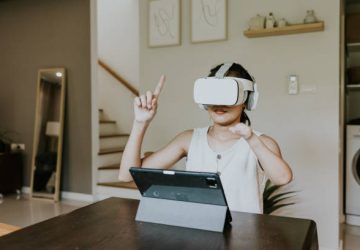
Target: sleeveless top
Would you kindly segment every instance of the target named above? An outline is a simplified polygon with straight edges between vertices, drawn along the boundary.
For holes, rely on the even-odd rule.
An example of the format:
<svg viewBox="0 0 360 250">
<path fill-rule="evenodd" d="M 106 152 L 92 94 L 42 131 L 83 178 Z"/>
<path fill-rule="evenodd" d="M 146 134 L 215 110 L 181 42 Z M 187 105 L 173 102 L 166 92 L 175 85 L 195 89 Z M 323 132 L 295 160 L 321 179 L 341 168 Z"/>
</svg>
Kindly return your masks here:
<svg viewBox="0 0 360 250">
<path fill-rule="evenodd" d="M 220 177 L 225 194 L 230 210 L 235 211 L 258 213 L 263 213 L 263 202 L 262 197 L 266 179 L 262 169 L 260 167 L 256 156 L 245 139 L 241 138 L 230 148 L 221 152 L 216 152 L 211 149 L 208 143 L 207 134 L 209 127 L 199 128 L 194 129 L 186 161 L 186 170 L 190 171 L 207 172 L 218 172 Z M 254 131 L 260 137 L 261 133 Z"/>
</svg>

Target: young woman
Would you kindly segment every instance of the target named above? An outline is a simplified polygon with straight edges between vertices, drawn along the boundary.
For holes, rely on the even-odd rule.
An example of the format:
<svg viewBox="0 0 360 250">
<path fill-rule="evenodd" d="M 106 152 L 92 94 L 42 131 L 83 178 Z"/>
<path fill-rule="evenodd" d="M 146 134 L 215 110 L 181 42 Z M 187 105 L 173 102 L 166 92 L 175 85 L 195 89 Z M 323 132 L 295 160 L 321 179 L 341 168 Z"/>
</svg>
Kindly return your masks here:
<svg viewBox="0 0 360 250">
<path fill-rule="evenodd" d="M 132 179 L 128 169 L 133 166 L 169 168 L 182 158 L 186 156 L 186 171 L 219 172 L 230 210 L 257 213 L 262 213 L 262 195 L 266 178 L 270 179 L 273 184 L 280 185 L 286 184 L 292 180 L 292 172 L 289 166 L 282 158 L 279 146 L 274 139 L 251 129 L 249 120 L 245 112 L 246 102 L 236 106 L 208 106 L 207 111 L 214 124 L 208 127 L 185 131 L 179 134 L 167 145 L 160 150 L 147 157 L 141 158 L 141 147 L 145 133 L 150 123 L 155 116 L 157 108 L 158 99 L 165 82 L 165 77 L 161 76 L 160 80 L 154 92 L 147 91 L 144 95 L 134 98 L 134 109 L 135 117 L 131 133 L 123 154 L 119 174 L 119 181 L 131 181 Z M 240 64 L 232 64 L 225 76 L 239 77 L 252 81 L 252 77 Z M 209 76 L 214 76 L 222 64 L 212 69 Z"/>
</svg>

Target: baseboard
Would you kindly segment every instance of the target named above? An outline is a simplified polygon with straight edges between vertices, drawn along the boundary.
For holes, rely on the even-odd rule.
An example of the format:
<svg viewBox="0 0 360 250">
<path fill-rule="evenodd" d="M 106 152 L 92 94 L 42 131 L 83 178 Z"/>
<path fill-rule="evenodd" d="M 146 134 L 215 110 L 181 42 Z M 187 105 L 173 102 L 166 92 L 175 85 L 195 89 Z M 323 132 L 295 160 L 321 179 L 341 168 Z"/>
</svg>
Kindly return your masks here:
<svg viewBox="0 0 360 250">
<path fill-rule="evenodd" d="M 93 202 L 94 200 L 93 195 L 89 194 L 78 193 L 72 192 L 61 192 L 61 197 L 62 199 L 71 200 L 81 201 L 88 202 Z"/>
<path fill-rule="evenodd" d="M 342 250 L 343 249 L 342 246 L 342 241 L 340 241 L 339 244 L 339 248 L 331 248 L 319 246 L 319 250 Z"/>
<path fill-rule="evenodd" d="M 22 189 L 22 193 L 27 194 L 31 193 L 30 192 L 30 187 L 23 186 Z"/>
<path fill-rule="evenodd" d="M 93 202 L 94 200 L 94 199 L 93 195 L 89 194 L 78 193 L 72 192 L 71 192 L 64 191 L 60 193 L 62 199 L 69 200 L 80 201 L 89 202 Z M 22 193 L 27 194 L 31 193 L 30 192 L 30 187 L 28 187 L 24 186 L 23 188 L 22 186 Z"/>
</svg>

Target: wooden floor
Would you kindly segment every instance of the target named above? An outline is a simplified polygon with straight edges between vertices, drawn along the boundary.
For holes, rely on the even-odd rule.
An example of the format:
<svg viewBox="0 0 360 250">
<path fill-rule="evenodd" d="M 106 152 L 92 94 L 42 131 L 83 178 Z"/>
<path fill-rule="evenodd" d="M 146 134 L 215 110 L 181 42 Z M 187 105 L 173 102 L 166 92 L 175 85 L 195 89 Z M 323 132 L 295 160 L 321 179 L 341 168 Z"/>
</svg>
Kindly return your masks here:
<svg viewBox="0 0 360 250">
<path fill-rule="evenodd" d="M 19 200 L 15 194 L 10 196 L 4 196 L 4 198 L 0 200 L 0 223 L 2 223 L 22 228 L 56 216 L 70 212 L 76 209 L 84 206 L 90 204 L 89 202 L 70 201 L 66 200 L 59 202 L 55 202 L 44 199 L 39 199 L 29 200 L 26 196 L 22 196 Z"/>
<path fill-rule="evenodd" d="M 0 224 L 0 237 L 4 235 L 15 231 L 21 228 L 19 228 L 19 227 L 7 224 L 1 223 Z"/>
</svg>

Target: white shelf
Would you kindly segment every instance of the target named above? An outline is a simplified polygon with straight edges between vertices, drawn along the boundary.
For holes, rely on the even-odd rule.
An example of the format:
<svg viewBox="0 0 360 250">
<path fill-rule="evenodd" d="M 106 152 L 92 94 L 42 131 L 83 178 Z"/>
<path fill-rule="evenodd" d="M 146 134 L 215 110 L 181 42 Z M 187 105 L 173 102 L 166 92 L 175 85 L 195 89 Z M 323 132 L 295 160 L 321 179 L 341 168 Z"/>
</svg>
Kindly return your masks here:
<svg viewBox="0 0 360 250">
<path fill-rule="evenodd" d="M 347 48 L 349 52 L 360 52 L 360 42 L 356 43 L 347 43 Z"/>
</svg>

